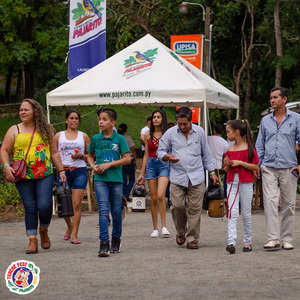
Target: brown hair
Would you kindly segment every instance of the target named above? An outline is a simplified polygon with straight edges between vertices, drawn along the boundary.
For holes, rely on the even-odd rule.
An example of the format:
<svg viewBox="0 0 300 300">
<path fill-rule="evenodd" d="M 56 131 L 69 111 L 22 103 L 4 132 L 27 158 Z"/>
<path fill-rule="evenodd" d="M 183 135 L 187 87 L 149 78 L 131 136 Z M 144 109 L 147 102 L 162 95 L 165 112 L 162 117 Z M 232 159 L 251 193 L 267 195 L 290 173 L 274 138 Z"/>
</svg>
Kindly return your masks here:
<svg viewBox="0 0 300 300">
<path fill-rule="evenodd" d="M 153 134 L 155 130 L 155 127 L 153 123 L 153 117 L 155 113 L 159 112 L 161 114 L 162 118 L 161 131 L 162 129 L 162 135 L 166 132 L 168 128 L 167 117 L 165 111 L 161 109 L 158 109 L 153 112 L 151 117 L 150 132 L 150 138 L 153 143 Z"/>
<path fill-rule="evenodd" d="M 248 146 L 248 159 L 251 164 L 254 157 L 254 150 L 255 146 L 251 131 L 250 126 L 247 120 L 242 120 L 236 119 L 228 122 L 227 125 L 228 126 L 232 129 L 235 130 L 239 130 L 240 132 L 241 137 L 247 142 Z"/>
<path fill-rule="evenodd" d="M 36 130 L 41 136 L 47 140 L 49 144 L 51 144 L 53 137 L 53 130 L 52 126 L 48 123 L 45 116 L 44 111 L 42 107 L 38 102 L 33 99 L 27 98 L 26 98 L 21 102 L 27 102 L 32 106 L 34 113 L 34 122 L 36 129 Z"/>
</svg>

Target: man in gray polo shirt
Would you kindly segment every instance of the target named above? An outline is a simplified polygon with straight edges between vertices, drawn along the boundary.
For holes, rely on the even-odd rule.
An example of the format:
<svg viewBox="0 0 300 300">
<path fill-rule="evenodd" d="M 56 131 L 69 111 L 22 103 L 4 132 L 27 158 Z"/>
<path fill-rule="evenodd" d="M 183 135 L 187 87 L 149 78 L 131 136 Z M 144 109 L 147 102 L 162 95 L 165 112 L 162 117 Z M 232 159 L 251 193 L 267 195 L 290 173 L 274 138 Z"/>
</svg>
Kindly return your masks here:
<svg viewBox="0 0 300 300">
<path fill-rule="evenodd" d="M 270 103 L 274 110 L 272 113 L 264 117 L 261 121 L 259 132 L 256 143 L 256 148 L 259 159 L 260 169 L 257 173 L 257 177 L 262 176 L 262 184 L 264 199 L 264 206 L 266 221 L 268 243 L 263 248 L 270 250 L 280 249 L 280 240 L 282 243 L 282 248 L 286 250 L 292 250 L 293 248 L 295 205 L 297 182 L 300 172 L 300 166 L 298 166 L 296 152 L 296 143 L 300 138 L 300 115 L 286 108 L 285 106 L 288 96 L 286 88 L 276 87 L 271 90 L 270 97 Z M 280 193 L 282 200 L 282 219 L 280 225 L 278 218 L 278 206 Z M 291 173 L 293 169 L 298 170 L 298 176 Z"/>
<path fill-rule="evenodd" d="M 177 232 L 176 241 L 178 245 L 183 245 L 187 239 L 187 249 L 198 249 L 198 245 L 200 229 L 200 224 L 203 196 L 205 188 L 204 168 L 209 171 L 211 177 L 214 183 L 218 182 L 218 178 L 215 174 L 215 162 L 206 139 L 205 131 L 200 127 L 192 124 L 192 111 L 187 107 L 180 107 L 176 114 L 177 125 L 167 130 L 160 140 L 157 152 L 157 156 L 161 161 L 170 161 L 170 180 L 171 184 L 170 188 L 171 200 L 172 204 L 171 211 L 173 219 Z"/>
</svg>

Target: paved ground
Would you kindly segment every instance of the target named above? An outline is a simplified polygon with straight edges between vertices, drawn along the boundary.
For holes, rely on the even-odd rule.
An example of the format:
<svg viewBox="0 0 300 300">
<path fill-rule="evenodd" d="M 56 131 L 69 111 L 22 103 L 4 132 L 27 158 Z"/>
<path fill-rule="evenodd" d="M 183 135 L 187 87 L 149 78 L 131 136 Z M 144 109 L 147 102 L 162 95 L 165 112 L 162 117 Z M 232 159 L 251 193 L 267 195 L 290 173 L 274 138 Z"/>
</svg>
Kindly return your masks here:
<svg viewBox="0 0 300 300">
<path fill-rule="evenodd" d="M 0 299 L 82 299 L 258 299 L 299 299 L 300 295 L 299 283 L 300 279 L 300 211 L 296 215 L 294 251 L 265 252 L 262 247 L 265 242 L 265 219 L 262 212 L 253 212 L 253 252 L 242 253 L 242 225 L 239 219 L 237 254 L 231 255 L 225 251 L 227 236 L 227 220 L 209 218 L 206 214 L 202 214 L 200 245 L 199 250 L 189 250 L 184 247 L 178 247 L 175 242 L 175 231 L 170 212 L 167 212 L 167 224 L 172 236 L 166 240 L 161 237 L 152 240 L 149 236 L 152 230 L 150 213 L 148 209 L 145 213 L 128 213 L 123 223 L 122 251 L 107 258 L 98 258 L 97 254 L 99 245 L 97 224 L 98 220 L 97 214 L 83 216 L 79 235 L 82 245 L 73 245 L 63 240 L 65 225 L 63 220 L 54 216 L 50 229 L 52 247 L 48 251 L 41 249 L 37 255 L 26 255 L 25 251 L 28 246 L 24 228 L 24 221 L 0 221 Z M 31 294 L 21 296 L 11 293 L 7 288 L 3 279 L 7 268 L 14 260 L 31 260 L 41 269 L 39 286 Z"/>
</svg>

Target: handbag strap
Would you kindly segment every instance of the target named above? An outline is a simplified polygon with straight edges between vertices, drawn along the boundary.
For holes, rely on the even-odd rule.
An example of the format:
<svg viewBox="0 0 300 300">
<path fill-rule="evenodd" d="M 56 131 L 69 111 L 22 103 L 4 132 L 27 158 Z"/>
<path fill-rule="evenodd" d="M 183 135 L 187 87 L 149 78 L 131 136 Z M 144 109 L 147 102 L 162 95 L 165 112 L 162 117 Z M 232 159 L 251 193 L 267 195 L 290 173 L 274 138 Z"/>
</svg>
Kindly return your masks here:
<svg viewBox="0 0 300 300">
<path fill-rule="evenodd" d="M 31 146 L 33 139 L 36 129 L 36 128 L 35 126 L 32 134 L 30 143 L 26 154 L 24 159 L 26 160 Z"/>
</svg>

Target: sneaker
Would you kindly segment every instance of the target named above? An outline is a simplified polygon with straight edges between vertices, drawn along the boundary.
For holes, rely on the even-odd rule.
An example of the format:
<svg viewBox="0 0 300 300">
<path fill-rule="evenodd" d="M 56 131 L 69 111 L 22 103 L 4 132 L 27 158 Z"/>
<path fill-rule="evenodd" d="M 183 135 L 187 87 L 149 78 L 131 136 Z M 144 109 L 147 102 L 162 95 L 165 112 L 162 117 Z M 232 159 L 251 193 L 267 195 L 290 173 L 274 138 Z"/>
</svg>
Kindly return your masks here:
<svg viewBox="0 0 300 300">
<path fill-rule="evenodd" d="M 158 230 L 153 230 L 153 231 L 150 236 L 152 238 L 157 238 L 159 235 Z"/>
<path fill-rule="evenodd" d="M 102 241 L 100 244 L 100 249 L 98 253 L 98 256 L 101 257 L 108 257 L 110 253 L 109 248 L 110 248 L 109 246 L 109 242 L 105 241 Z"/>
<path fill-rule="evenodd" d="M 112 237 L 112 240 L 110 249 L 110 253 L 118 253 L 120 252 L 121 244 L 121 239 L 116 237 Z"/>
<path fill-rule="evenodd" d="M 277 250 L 275 249 L 280 249 L 280 244 L 279 240 L 271 240 L 266 244 L 264 245 L 264 249 L 275 250 L 273 249 Z"/>
<path fill-rule="evenodd" d="M 162 237 L 167 238 L 170 236 L 170 233 L 166 227 L 163 227 L 162 230 Z"/>
<path fill-rule="evenodd" d="M 293 245 L 291 243 L 287 242 L 283 242 L 282 247 L 282 249 L 287 250 L 293 250 Z"/>
<path fill-rule="evenodd" d="M 226 250 L 227 251 L 231 254 L 234 254 L 235 252 L 235 245 L 231 244 L 229 245 L 227 245 Z"/>
</svg>

